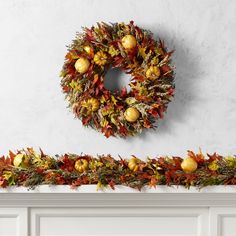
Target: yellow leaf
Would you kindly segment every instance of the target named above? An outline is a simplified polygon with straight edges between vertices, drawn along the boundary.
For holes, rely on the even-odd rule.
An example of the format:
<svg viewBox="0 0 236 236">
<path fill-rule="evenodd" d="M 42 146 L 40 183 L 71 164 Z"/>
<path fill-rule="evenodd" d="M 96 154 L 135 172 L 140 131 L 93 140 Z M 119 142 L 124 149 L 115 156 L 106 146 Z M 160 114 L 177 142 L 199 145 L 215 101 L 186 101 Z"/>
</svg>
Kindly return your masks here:
<svg viewBox="0 0 236 236">
<path fill-rule="evenodd" d="M 106 100 L 104 96 L 102 95 L 100 99 L 100 103 L 102 104 L 106 102 Z"/>
<path fill-rule="evenodd" d="M 116 105 L 117 104 L 117 100 L 112 94 L 111 98 L 112 102 Z"/>
<path fill-rule="evenodd" d="M 103 189 L 103 185 L 99 180 L 96 187 L 96 191 L 97 191 L 101 189 Z"/>
<path fill-rule="evenodd" d="M 139 54 L 144 58 L 145 58 L 147 54 L 146 54 L 145 50 L 146 52 L 146 47 L 142 48 L 139 48 Z"/>
<path fill-rule="evenodd" d="M 109 124 L 107 120 L 103 118 L 100 122 L 100 125 L 103 127 L 105 127 Z"/>
<path fill-rule="evenodd" d="M 209 164 L 208 167 L 210 170 L 214 171 L 218 170 L 219 166 L 217 163 L 217 160 L 215 160 Z"/>
</svg>

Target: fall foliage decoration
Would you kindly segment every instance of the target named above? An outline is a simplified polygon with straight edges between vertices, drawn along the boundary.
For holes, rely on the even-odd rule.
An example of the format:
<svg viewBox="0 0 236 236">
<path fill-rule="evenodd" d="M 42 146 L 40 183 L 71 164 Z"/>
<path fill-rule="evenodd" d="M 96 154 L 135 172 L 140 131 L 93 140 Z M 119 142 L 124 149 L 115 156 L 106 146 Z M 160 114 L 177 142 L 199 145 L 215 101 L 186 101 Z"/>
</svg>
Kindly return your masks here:
<svg viewBox="0 0 236 236">
<path fill-rule="evenodd" d="M 33 148 L 27 148 L 15 152 L 9 151 L 9 155 L 0 157 L 0 187 L 17 186 L 22 186 L 30 188 L 34 188 L 39 185 L 70 185 L 73 189 L 83 185 L 95 184 L 99 188 L 110 186 L 114 190 L 116 185 L 122 185 L 141 190 L 144 186 L 155 187 L 159 185 L 181 185 L 187 187 L 195 186 L 199 188 L 212 185 L 236 185 L 236 156 L 222 156 L 216 153 L 203 155 L 203 152 L 195 153 L 189 150 L 186 158 L 177 157 L 161 156 L 153 158 L 149 157 L 145 161 L 135 156 L 129 159 L 121 158 L 114 158 L 110 155 L 100 155 L 96 157 L 89 155 L 80 155 L 67 153 L 63 155 L 50 156 L 46 154 L 40 149 L 40 152 L 36 152 Z"/>
<path fill-rule="evenodd" d="M 82 33 L 77 33 L 76 37 L 68 48 L 68 52 L 65 57 L 65 61 L 60 75 L 62 88 L 71 109 L 75 115 L 75 117 L 81 119 L 84 126 L 89 126 L 103 133 L 106 137 L 115 136 L 123 137 L 136 135 L 146 129 L 155 128 L 155 122 L 166 112 L 168 103 L 170 102 L 174 94 L 174 73 L 171 64 L 171 56 L 173 51 L 168 52 L 162 40 L 156 41 L 153 38 L 152 33 L 136 26 L 132 20 L 129 24 L 121 23 L 108 24 L 103 22 L 89 28 L 84 28 Z M 131 76 L 129 93 L 124 87 L 121 91 L 112 92 L 104 87 L 104 79 L 107 72 L 112 68 L 119 68 L 123 71 Z"/>
</svg>

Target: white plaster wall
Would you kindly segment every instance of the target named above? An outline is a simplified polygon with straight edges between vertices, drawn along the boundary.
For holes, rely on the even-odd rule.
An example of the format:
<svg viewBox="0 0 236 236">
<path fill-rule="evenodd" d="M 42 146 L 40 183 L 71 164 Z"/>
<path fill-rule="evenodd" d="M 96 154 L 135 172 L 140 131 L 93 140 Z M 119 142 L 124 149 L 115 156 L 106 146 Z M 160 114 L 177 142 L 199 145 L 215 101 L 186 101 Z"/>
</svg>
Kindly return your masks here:
<svg viewBox="0 0 236 236">
<path fill-rule="evenodd" d="M 105 153 L 126 156 L 133 154 L 143 158 L 147 155 L 165 154 L 184 155 L 187 149 L 192 149 L 197 151 L 199 147 L 208 152 L 218 151 L 222 154 L 236 154 L 236 5 L 236 1 L 231 0 L 194 0 L 56 0 L 0 0 L 0 154 L 6 154 L 8 149 L 17 149 L 28 146 L 40 147 L 50 154 L 69 152 L 98 154 Z M 159 130 L 146 132 L 141 136 L 126 139 L 112 138 L 107 139 L 102 135 L 91 129 L 84 128 L 79 121 L 74 119 L 72 113 L 66 108 L 67 104 L 61 92 L 59 74 L 66 51 L 66 47 L 74 37 L 76 31 L 80 31 L 81 26 L 90 26 L 98 21 L 113 22 L 128 21 L 132 19 L 139 25 L 152 31 L 166 41 L 169 48 L 176 50 L 174 61 L 176 68 L 176 95 L 174 100 L 170 105 L 164 120 L 159 123 Z"/>
</svg>

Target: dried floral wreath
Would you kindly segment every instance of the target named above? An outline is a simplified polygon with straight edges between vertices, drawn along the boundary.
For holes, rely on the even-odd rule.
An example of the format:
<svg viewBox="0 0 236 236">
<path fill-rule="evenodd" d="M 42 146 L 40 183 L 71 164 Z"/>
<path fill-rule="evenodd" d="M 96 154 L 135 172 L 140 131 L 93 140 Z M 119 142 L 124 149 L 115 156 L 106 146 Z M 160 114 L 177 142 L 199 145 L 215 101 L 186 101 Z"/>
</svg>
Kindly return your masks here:
<svg viewBox="0 0 236 236">
<path fill-rule="evenodd" d="M 83 185 L 96 184 L 98 188 L 109 186 L 114 190 L 116 185 L 123 185 L 139 189 L 145 186 L 155 187 L 158 185 L 181 185 L 186 187 L 195 186 L 200 188 L 205 186 L 214 185 L 236 185 L 236 160 L 235 156 L 221 156 L 215 153 L 211 155 L 204 155 L 201 151 L 198 154 L 188 150 L 187 158 L 165 156 L 156 158 L 148 158 L 144 161 L 134 156 L 129 159 L 116 159 L 109 155 L 101 155 L 97 157 L 86 155 L 66 154 L 54 157 L 47 155 L 41 150 L 37 152 L 30 148 L 20 150 L 14 153 L 10 150 L 9 155 L 0 157 L 0 187 L 15 186 L 24 186 L 30 188 L 45 184 L 52 185 L 69 185 L 73 188 Z"/>
<path fill-rule="evenodd" d="M 68 52 L 65 57 L 65 62 L 61 74 L 61 85 L 66 98 L 69 102 L 69 106 L 73 111 L 76 117 L 82 120 L 83 125 L 90 126 L 103 133 L 106 137 L 115 136 L 125 137 L 126 136 L 132 136 L 139 133 L 145 128 L 154 128 L 154 123 L 158 118 L 162 118 L 167 106 L 174 94 L 174 82 L 173 69 L 170 64 L 170 58 L 173 51 L 167 52 L 163 40 L 158 42 L 154 40 L 151 32 L 142 29 L 137 26 L 132 21 L 128 24 L 120 23 L 109 24 L 103 23 L 98 23 L 90 29 L 84 28 L 84 33 L 78 33 L 75 39 L 69 47 Z M 126 73 L 131 75 L 131 81 L 129 84 L 131 91 L 127 92 L 126 88 L 113 93 L 104 87 L 104 78 L 107 72 L 111 68 L 119 68 Z"/>
</svg>

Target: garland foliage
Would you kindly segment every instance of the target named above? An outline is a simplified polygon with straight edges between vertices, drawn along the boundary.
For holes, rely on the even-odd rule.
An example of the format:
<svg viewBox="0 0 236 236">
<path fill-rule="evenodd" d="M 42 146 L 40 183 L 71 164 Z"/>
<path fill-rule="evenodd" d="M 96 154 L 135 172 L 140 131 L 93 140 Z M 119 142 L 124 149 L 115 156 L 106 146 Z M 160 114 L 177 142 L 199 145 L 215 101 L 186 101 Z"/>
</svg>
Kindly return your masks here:
<svg viewBox="0 0 236 236">
<path fill-rule="evenodd" d="M 60 156 L 53 157 L 45 154 L 41 149 L 39 153 L 30 148 L 26 148 L 14 153 L 10 150 L 9 155 L 0 157 L 0 186 L 4 188 L 10 186 L 24 186 L 30 188 L 34 188 L 39 185 L 70 185 L 73 189 L 81 185 L 96 184 L 100 189 L 104 186 L 109 186 L 114 190 L 116 185 L 123 185 L 141 190 L 144 186 L 156 187 L 158 185 L 181 185 L 186 187 L 195 186 L 200 188 L 205 186 L 214 185 L 232 185 L 236 184 L 236 160 L 235 156 L 228 156 L 224 157 L 215 153 L 211 155 L 204 155 L 200 152 L 196 154 L 192 151 L 188 151 L 188 157 L 184 159 L 180 157 L 164 157 L 152 158 L 148 157 L 146 162 L 134 156 L 129 159 L 116 159 L 109 155 L 103 155 L 96 157 L 88 155 L 65 154 Z"/>
</svg>

